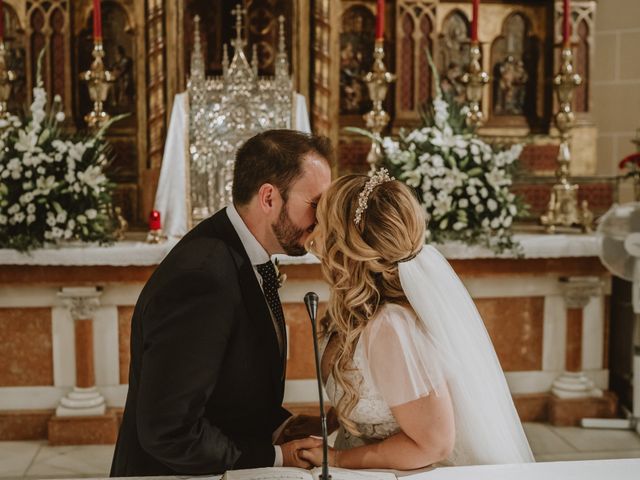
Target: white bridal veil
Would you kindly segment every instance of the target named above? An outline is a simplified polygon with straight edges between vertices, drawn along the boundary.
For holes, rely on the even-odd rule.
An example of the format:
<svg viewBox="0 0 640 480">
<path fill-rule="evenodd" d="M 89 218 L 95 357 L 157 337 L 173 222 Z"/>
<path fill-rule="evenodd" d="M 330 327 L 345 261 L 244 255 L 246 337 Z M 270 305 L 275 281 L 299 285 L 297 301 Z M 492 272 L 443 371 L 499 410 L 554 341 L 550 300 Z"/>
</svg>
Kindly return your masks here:
<svg viewBox="0 0 640 480">
<path fill-rule="evenodd" d="M 429 333 L 444 363 L 443 367 L 453 403 L 456 426 L 456 443 L 451 461 L 456 465 L 533 462 L 534 459 L 512 400 L 506 380 L 485 326 L 468 292 L 445 258 L 432 246 L 426 245 L 415 259 L 399 264 L 400 281 L 408 300 Z"/>
</svg>

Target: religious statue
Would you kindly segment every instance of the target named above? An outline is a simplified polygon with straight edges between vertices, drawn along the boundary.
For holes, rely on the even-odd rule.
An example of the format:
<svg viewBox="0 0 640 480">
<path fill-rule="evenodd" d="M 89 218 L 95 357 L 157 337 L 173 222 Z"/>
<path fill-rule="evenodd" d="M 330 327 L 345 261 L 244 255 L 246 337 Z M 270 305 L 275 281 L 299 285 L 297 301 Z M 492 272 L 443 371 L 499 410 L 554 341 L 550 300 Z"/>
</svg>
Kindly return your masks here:
<svg viewBox="0 0 640 480">
<path fill-rule="evenodd" d="M 440 36 L 441 45 L 440 52 L 440 71 L 441 85 L 442 90 L 453 98 L 457 103 L 464 103 L 466 100 L 466 86 L 461 80 L 462 76 L 468 71 L 470 58 L 469 49 L 469 42 L 468 27 L 465 19 L 459 12 L 455 12 L 445 20 L 443 27 L 443 31 Z"/>
<path fill-rule="evenodd" d="M 504 60 L 496 65 L 497 81 L 496 96 L 494 106 L 495 113 L 499 115 L 523 115 L 525 106 L 526 86 L 528 79 L 528 75 L 521 59 L 517 59 L 512 55 L 508 55 Z"/>
<path fill-rule="evenodd" d="M 363 78 L 372 65 L 373 37 L 373 18 L 369 10 L 358 5 L 346 11 L 343 17 L 343 32 L 340 36 L 340 114 L 363 114 L 370 106 L 368 93 Z"/>
<path fill-rule="evenodd" d="M 133 62 L 132 58 L 126 55 L 126 51 L 122 45 L 118 45 L 115 50 L 113 65 L 111 70 L 115 77 L 112 100 L 114 107 L 125 107 L 134 104 L 135 91 L 133 77 Z"/>
</svg>

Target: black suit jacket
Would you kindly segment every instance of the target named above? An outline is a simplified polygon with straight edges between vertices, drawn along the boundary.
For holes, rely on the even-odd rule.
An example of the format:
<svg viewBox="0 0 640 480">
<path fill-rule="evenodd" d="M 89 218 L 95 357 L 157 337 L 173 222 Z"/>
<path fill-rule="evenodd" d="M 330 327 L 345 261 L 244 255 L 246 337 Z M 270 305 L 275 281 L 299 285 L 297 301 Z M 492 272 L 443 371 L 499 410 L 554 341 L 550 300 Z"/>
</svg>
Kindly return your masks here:
<svg viewBox="0 0 640 480">
<path fill-rule="evenodd" d="M 221 473 L 228 469 L 274 466 L 274 452 L 271 435 L 290 414 L 282 406 L 284 387 L 282 366 L 276 334 L 269 310 L 249 259 L 226 213 L 222 210 L 193 229 L 172 250 L 155 271 L 143 289 L 134 310 L 131 329 L 131 358 L 128 394 L 111 470 L 111 476 L 175 475 L 180 474 L 191 475 Z"/>
</svg>

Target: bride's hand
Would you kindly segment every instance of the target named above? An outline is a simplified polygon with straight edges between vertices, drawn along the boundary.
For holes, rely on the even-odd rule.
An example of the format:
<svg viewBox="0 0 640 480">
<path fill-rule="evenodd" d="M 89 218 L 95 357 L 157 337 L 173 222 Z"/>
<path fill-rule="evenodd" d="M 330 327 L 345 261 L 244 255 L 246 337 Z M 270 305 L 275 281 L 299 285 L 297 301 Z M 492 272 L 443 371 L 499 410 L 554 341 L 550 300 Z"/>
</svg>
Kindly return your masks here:
<svg viewBox="0 0 640 480">
<path fill-rule="evenodd" d="M 316 467 L 321 466 L 322 462 L 323 454 L 323 450 L 322 446 L 309 449 L 303 449 L 299 450 L 298 455 L 300 458 L 308 462 Z M 330 447 L 328 449 L 328 462 L 330 466 L 337 467 L 336 459 L 337 455 L 336 450 Z"/>
</svg>

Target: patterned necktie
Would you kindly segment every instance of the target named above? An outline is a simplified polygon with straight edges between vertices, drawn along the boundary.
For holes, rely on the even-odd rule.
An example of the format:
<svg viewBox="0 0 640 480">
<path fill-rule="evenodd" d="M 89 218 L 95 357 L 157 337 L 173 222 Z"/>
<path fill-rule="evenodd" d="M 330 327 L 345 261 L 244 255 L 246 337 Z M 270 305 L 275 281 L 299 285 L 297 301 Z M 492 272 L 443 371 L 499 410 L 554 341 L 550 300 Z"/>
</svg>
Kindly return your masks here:
<svg viewBox="0 0 640 480">
<path fill-rule="evenodd" d="M 262 278 L 263 292 L 277 325 L 279 332 L 278 336 L 282 339 L 283 345 L 280 345 L 282 349 L 280 353 L 284 363 L 286 356 L 287 344 L 285 324 L 284 316 L 278 292 L 278 280 L 275 268 L 272 262 L 270 261 L 263 264 L 257 265 L 257 269 Z"/>
</svg>

